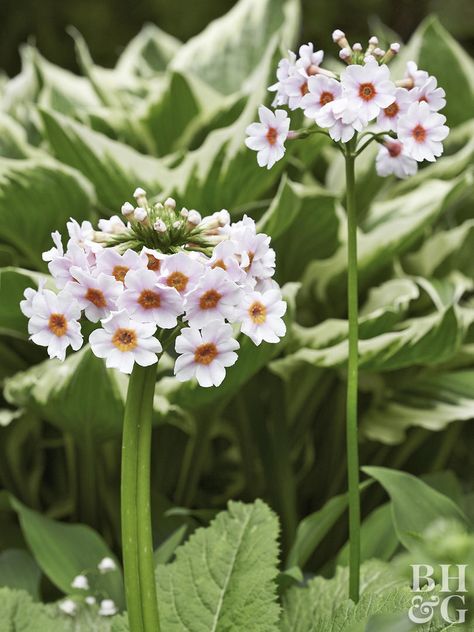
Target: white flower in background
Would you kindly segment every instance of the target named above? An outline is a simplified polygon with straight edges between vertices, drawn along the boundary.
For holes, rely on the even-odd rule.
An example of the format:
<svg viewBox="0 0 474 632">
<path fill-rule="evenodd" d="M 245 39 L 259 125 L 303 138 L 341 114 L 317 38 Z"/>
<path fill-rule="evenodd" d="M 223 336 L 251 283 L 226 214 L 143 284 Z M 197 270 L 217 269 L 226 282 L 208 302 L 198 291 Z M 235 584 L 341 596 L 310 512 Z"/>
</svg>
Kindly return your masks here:
<svg viewBox="0 0 474 632">
<path fill-rule="evenodd" d="M 85 598 L 86 605 L 92 606 L 96 604 L 96 599 L 94 596 L 90 595 Z"/>
<path fill-rule="evenodd" d="M 179 294 L 184 295 L 195 288 L 204 272 L 204 267 L 202 263 L 186 254 L 182 252 L 168 256 L 164 259 L 161 268 L 160 282 L 169 287 L 176 289 Z"/>
<path fill-rule="evenodd" d="M 308 91 L 308 80 L 309 78 L 306 72 L 300 68 L 297 68 L 294 74 L 293 74 L 285 80 L 283 88 L 288 98 L 288 107 L 292 110 L 298 109 L 301 105 L 302 100 Z"/>
<path fill-rule="evenodd" d="M 146 269 L 148 260 L 144 253 L 139 254 L 132 250 L 127 250 L 123 255 L 111 248 L 106 248 L 97 254 L 97 272 L 102 272 L 107 275 L 113 277 L 118 281 L 123 282 L 127 273 L 131 270 Z"/>
<path fill-rule="evenodd" d="M 178 357 L 176 361 L 174 370 L 176 377 L 179 381 L 186 381 L 195 376 L 199 384 L 204 387 L 219 386 L 225 378 L 226 368 L 236 363 L 238 355 L 234 352 L 241 346 L 233 337 L 232 326 L 221 321 L 212 321 L 200 331 L 192 328 L 184 328 L 176 340 L 175 347 Z"/>
<path fill-rule="evenodd" d="M 379 176 L 385 177 L 393 174 L 397 177 L 402 179 L 415 174 L 418 168 L 416 160 L 405 154 L 403 145 L 400 141 L 387 137 L 384 143 L 380 148 L 376 158 L 376 171 Z"/>
<path fill-rule="evenodd" d="M 409 93 L 412 102 L 416 101 L 421 102 L 426 102 L 432 111 L 438 111 L 446 106 L 446 100 L 445 98 L 446 94 L 443 88 L 437 86 L 437 81 L 434 76 L 430 76 L 425 83 L 418 87 L 413 88 Z"/>
<path fill-rule="evenodd" d="M 341 96 L 341 84 L 334 79 L 321 75 L 309 77 L 308 84 L 308 92 L 303 98 L 301 102 L 301 107 L 304 111 L 305 116 L 314 119 L 317 113 L 325 106 Z"/>
<path fill-rule="evenodd" d="M 296 63 L 296 67 L 303 70 L 307 76 L 313 75 L 317 73 L 324 59 L 324 52 L 321 50 L 314 51 L 314 47 L 313 43 L 309 43 L 300 46 L 299 51 L 299 57 Z"/>
<path fill-rule="evenodd" d="M 74 578 L 71 584 L 71 587 L 75 589 L 84 590 L 89 590 L 89 583 L 87 577 L 84 575 L 80 574 L 75 577 Z"/>
<path fill-rule="evenodd" d="M 102 329 L 97 329 L 91 333 L 89 340 L 92 350 L 97 357 L 105 358 L 107 367 L 119 369 L 122 373 L 131 373 L 135 362 L 141 366 L 149 366 L 157 362 L 157 354 L 163 350 L 160 342 L 153 336 L 156 332 L 156 325 L 152 323 L 141 323 L 130 318 L 125 310 L 112 313 L 109 317 L 101 321 Z"/>
<path fill-rule="evenodd" d="M 210 268 L 220 268 L 226 271 L 227 274 L 232 281 L 238 284 L 245 283 L 247 275 L 240 265 L 240 255 L 238 245 L 235 241 L 229 239 L 222 241 L 215 247 L 212 255 L 207 264 Z"/>
<path fill-rule="evenodd" d="M 271 289 L 263 293 L 257 292 L 251 292 L 246 294 L 239 306 L 237 314 L 237 319 L 242 322 L 241 331 L 252 339 L 256 345 L 260 345 L 262 341 L 273 343 L 277 343 L 281 337 L 285 335 L 286 331 L 286 326 L 282 318 L 286 311 L 287 304 L 282 300 L 280 289 Z"/>
<path fill-rule="evenodd" d="M 53 257 L 48 264 L 48 268 L 52 276 L 54 277 L 56 286 L 61 289 L 65 287 L 67 283 L 74 280 L 70 273 L 71 267 L 79 267 L 86 271 L 90 269 L 90 265 L 88 257 L 83 249 L 77 244 L 77 243 L 73 242 L 68 245 L 68 250 L 62 255 Z"/>
<path fill-rule="evenodd" d="M 392 131 L 396 132 L 399 117 L 407 111 L 409 106 L 413 101 L 408 90 L 401 88 L 396 88 L 395 97 L 395 101 L 385 108 L 382 108 L 379 113 L 377 119 L 377 127 L 383 131 Z"/>
<path fill-rule="evenodd" d="M 290 121 L 287 114 L 284 110 L 276 110 L 274 113 L 263 105 L 259 107 L 259 113 L 260 123 L 253 123 L 247 127 L 246 132 L 248 137 L 245 142 L 250 149 L 257 151 L 257 160 L 260 167 L 266 166 L 269 169 L 279 160 L 284 156 L 285 150 L 284 143 L 287 137 L 289 129 Z"/>
<path fill-rule="evenodd" d="M 66 350 L 70 345 L 73 350 L 78 350 L 82 345 L 83 339 L 79 322 L 80 312 L 79 306 L 70 294 L 64 291 L 58 294 L 48 290 L 44 290 L 35 295 L 31 303 L 31 307 L 33 314 L 30 318 L 28 325 L 28 330 L 31 340 L 37 345 L 46 347 L 50 358 L 65 359 Z"/>
<path fill-rule="evenodd" d="M 405 153 L 419 162 L 425 160 L 432 162 L 443 153 L 443 149 L 442 141 L 448 136 L 449 128 L 445 125 L 446 117 L 436 112 L 432 112 L 428 104 L 424 102 L 416 102 L 411 105 L 406 113 L 400 117 L 398 124 L 398 136 L 403 145 Z"/>
<path fill-rule="evenodd" d="M 96 276 L 77 267 L 72 267 L 70 271 L 74 281 L 67 284 L 66 289 L 76 300 L 80 308 L 85 310 L 85 315 L 87 319 L 94 323 L 107 316 L 110 311 L 116 309 L 118 299 L 123 289 L 122 284 L 112 276 L 101 273 Z"/>
<path fill-rule="evenodd" d="M 348 100 L 350 109 L 356 109 L 361 110 L 362 115 L 369 121 L 377 117 L 381 109 L 388 107 L 395 99 L 396 86 L 390 79 L 390 71 L 386 65 L 380 65 L 374 60 L 370 60 L 362 66 L 355 64 L 348 66 L 341 75 L 341 82 L 344 95 Z"/>
<path fill-rule="evenodd" d="M 100 219 L 98 222 L 98 228 L 104 233 L 113 235 L 122 233 L 126 228 L 126 226 L 120 217 L 116 215 L 112 215 L 109 219 Z"/>
<path fill-rule="evenodd" d="M 177 324 L 177 318 L 183 311 L 183 299 L 175 288 L 158 282 L 156 274 L 147 268 L 143 270 L 130 270 L 125 277 L 125 289 L 118 300 L 118 309 L 125 309 L 131 317 L 141 322 L 151 322 L 165 329 L 174 328 Z"/>
<path fill-rule="evenodd" d="M 102 574 L 114 571 L 118 568 L 115 562 L 112 558 L 108 557 L 104 557 L 99 563 L 97 568 Z"/>
<path fill-rule="evenodd" d="M 288 96 L 284 89 L 284 83 L 295 71 L 296 54 L 289 50 L 289 58 L 284 58 L 280 60 L 276 73 L 277 77 L 277 82 L 268 88 L 269 91 L 276 93 L 272 106 L 287 105 L 288 103 Z"/>
<path fill-rule="evenodd" d="M 58 603 L 58 606 L 61 611 L 66 614 L 70 616 L 74 616 L 78 610 L 78 606 L 76 602 L 75 602 L 71 599 L 66 599 Z"/>
<path fill-rule="evenodd" d="M 114 602 L 110 599 L 103 599 L 100 603 L 98 614 L 101 616 L 111 616 L 115 615 L 118 611 L 118 609 Z"/>
<path fill-rule="evenodd" d="M 80 225 L 76 220 L 72 218 L 66 224 L 67 229 L 70 239 L 70 241 L 82 246 L 89 243 L 93 240 L 94 232 L 93 226 L 90 221 L 83 221 Z"/>
<path fill-rule="evenodd" d="M 236 235 L 234 239 L 241 257 L 241 266 L 249 276 L 256 278 L 267 278 L 273 276 L 275 269 L 276 253 L 270 246 L 270 237 L 261 233 L 256 233 L 255 228 L 249 226 Z"/>
<path fill-rule="evenodd" d="M 429 76 L 428 72 L 418 69 L 417 64 L 413 61 L 407 61 L 406 68 L 404 77 L 412 82 L 413 86 L 420 86 L 424 84 L 428 80 Z"/>
<path fill-rule="evenodd" d="M 64 257 L 64 250 L 62 242 L 62 237 L 59 231 L 54 231 L 51 235 L 54 245 L 51 249 L 42 253 L 42 257 L 43 261 L 49 262 L 60 257 Z"/>
<path fill-rule="evenodd" d="M 229 277 L 222 268 L 217 267 L 213 269 L 207 269 L 203 277 L 194 290 L 187 294 L 185 300 L 185 310 L 186 318 L 192 327 L 196 327 L 200 328 L 211 322 L 219 319 L 233 321 L 235 313 L 235 306 L 238 304 L 241 297 L 241 290 Z"/>
</svg>

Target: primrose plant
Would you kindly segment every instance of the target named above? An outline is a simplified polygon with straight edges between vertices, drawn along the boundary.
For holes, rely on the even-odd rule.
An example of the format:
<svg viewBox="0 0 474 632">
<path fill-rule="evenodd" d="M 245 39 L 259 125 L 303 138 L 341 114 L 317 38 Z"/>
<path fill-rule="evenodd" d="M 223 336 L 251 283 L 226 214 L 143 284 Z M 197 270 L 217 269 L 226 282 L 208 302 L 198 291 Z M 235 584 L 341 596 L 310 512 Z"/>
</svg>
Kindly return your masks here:
<svg viewBox="0 0 474 632">
<path fill-rule="evenodd" d="M 123 435 L 121 498 L 124 569 L 127 604 L 131 631 L 155 632 L 160 629 L 155 586 L 150 514 L 150 463 L 151 425 L 157 362 L 163 351 L 174 344 L 176 358 L 173 370 L 178 381 L 196 380 L 203 387 L 220 386 L 228 368 L 237 361 L 239 330 L 257 345 L 264 342 L 277 343 L 287 330 L 283 319 L 286 309 L 279 286 L 272 278 L 275 271 L 275 254 L 267 235 L 258 233 L 250 216 L 233 223 L 225 209 L 203 218 L 196 210 L 178 209 L 175 200 L 169 198 L 163 203 L 150 203 L 143 188 L 134 192 L 135 204 L 127 202 L 122 205 L 122 215 L 100 220 L 96 230 L 88 220 L 79 225 L 73 218 L 67 225 L 69 238 L 65 249 L 59 231 L 52 234 L 54 247 L 43 255 L 56 286 L 55 290 L 43 287 L 26 289 L 21 309 L 29 319 L 28 328 L 32 341 L 47 348 L 50 357 L 64 360 L 69 347 L 76 352 L 83 344 L 80 321 L 81 316 L 97 327 L 89 335 L 90 348 L 95 355 L 105 359 L 106 366 L 131 375 L 126 402 Z M 102 609 L 108 612 L 112 609 L 106 603 Z"/>
<path fill-rule="evenodd" d="M 373 141 L 380 145 L 375 164 L 378 175 L 405 178 L 416 173 L 419 162 L 434 161 L 443 153 L 442 141 L 449 135 L 445 117 L 438 112 L 446 105 L 445 90 L 437 85 L 437 80 L 411 61 L 407 63 L 404 76 L 394 80 L 387 65 L 401 49 L 398 43 L 392 43 L 387 50 L 381 50 L 377 37 L 370 37 L 366 51 L 359 42 L 350 45 L 342 30 L 334 30 L 332 39 L 340 48 L 339 57 L 346 65 L 339 74 L 322 67 L 324 53 L 309 43 L 300 47 L 298 56 L 292 51 L 278 63 L 276 83 L 268 88 L 276 94 L 272 104 L 274 111 L 262 105 L 259 109 L 260 122 L 251 124 L 247 129 L 246 145 L 257 152 L 258 165 L 269 169 L 285 155 L 285 141 L 303 138 L 315 133 L 323 134 L 329 137 L 345 157 L 348 265 L 348 366 L 346 419 L 349 501 L 350 568 L 349 579 L 349 595 L 356 603 L 359 597 L 360 553 L 360 515 L 357 405 L 358 383 L 358 289 L 357 266 L 357 217 L 355 201 L 355 160 Z M 285 106 L 291 111 L 302 110 L 308 121 L 302 130 L 290 130 L 290 118 L 287 111 L 278 106 Z"/>
</svg>

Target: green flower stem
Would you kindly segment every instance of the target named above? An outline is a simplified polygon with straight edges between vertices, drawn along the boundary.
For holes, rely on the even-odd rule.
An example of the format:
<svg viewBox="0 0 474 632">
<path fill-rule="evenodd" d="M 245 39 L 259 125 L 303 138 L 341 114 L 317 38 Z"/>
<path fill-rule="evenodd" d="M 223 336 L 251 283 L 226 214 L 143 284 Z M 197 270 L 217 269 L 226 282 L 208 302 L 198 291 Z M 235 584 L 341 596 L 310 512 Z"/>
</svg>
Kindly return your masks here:
<svg viewBox="0 0 474 632">
<path fill-rule="evenodd" d="M 159 632 L 160 629 L 154 572 L 150 501 L 150 471 L 153 401 L 157 364 L 145 368 L 135 365 L 130 378 L 125 409 L 123 432 L 122 457 L 121 504 L 122 520 L 122 539 L 125 586 L 130 632 Z"/>
<path fill-rule="evenodd" d="M 357 259 L 357 222 L 355 196 L 355 159 L 353 143 L 348 143 L 346 149 L 345 163 L 346 167 L 346 190 L 347 200 L 346 204 L 348 233 L 348 301 L 349 343 L 347 381 L 346 426 L 349 506 L 349 527 L 350 553 L 349 570 L 350 574 L 349 585 L 349 595 L 352 600 L 357 603 L 359 599 L 360 569 L 360 503 L 359 480 L 358 428 L 357 415 L 358 377 L 358 282 Z"/>
</svg>

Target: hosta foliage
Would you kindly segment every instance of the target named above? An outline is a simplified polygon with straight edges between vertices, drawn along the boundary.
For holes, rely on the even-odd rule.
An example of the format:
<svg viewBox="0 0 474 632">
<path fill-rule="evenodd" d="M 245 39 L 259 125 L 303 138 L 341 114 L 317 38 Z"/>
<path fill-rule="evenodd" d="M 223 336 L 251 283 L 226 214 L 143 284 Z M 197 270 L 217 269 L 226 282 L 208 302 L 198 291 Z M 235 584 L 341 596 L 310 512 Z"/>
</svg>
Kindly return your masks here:
<svg viewBox="0 0 474 632">
<path fill-rule="evenodd" d="M 257 104 L 272 99 L 267 90 L 279 55 L 298 40 L 299 4 L 296 0 L 241 0 L 233 10 L 184 45 L 152 25 L 144 28 L 123 52 L 112 70 L 95 65 L 80 34 L 73 33 L 82 77 L 52 65 L 31 45 L 23 47 L 21 73 L 4 84 L 0 100 L 0 371 L 4 395 L 0 405 L 0 483 L 17 501 L 4 501 L 0 513 L 0 583 L 39 596 L 38 572 L 49 578 L 40 595 L 51 600 L 68 590 L 71 574 L 82 570 L 73 550 L 62 550 L 64 566 L 49 556 L 53 544 L 77 538 L 79 553 L 120 550 L 118 499 L 121 418 L 127 382 L 91 355 L 87 347 L 61 365 L 27 342 L 26 321 L 17 307 L 25 288 L 48 276 L 41 254 L 53 229 L 63 230 L 69 217 L 93 220 L 116 213 L 138 184 L 157 197 L 175 196 L 180 204 L 208 213 L 226 206 L 236 219 L 247 211 L 271 237 L 277 253 L 277 274 L 289 303 L 288 336 L 278 345 L 243 345 L 238 361 L 219 390 L 178 383 L 171 377 L 169 357 L 161 361 L 156 391 L 152 485 L 157 559 L 172 560 L 175 547 L 235 497 L 250 501 L 261 495 L 281 516 L 280 545 L 276 517 L 264 504 L 233 504 L 206 529 L 193 534 L 171 563 L 156 569 L 168 630 L 297 630 L 380 631 L 387 616 L 406 610 L 407 588 L 398 586 L 379 592 L 386 569 L 372 563 L 366 567 L 369 585 L 357 608 L 341 593 L 345 570 L 332 580 L 312 579 L 306 587 L 292 586 L 283 599 L 284 613 L 281 617 L 275 591 L 301 580 L 298 566 L 311 573 L 347 562 L 346 534 L 342 518 L 346 509 L 343 432 L 348 327 L 346 315 L 346 230 L 343 166 L 338 152 L 319 136 L 289 145 L 286 158 L 269 171 L 257 167 L 254 154 L 244 147 L 244 128 L 255 119 Z M 357 198 L 359 214 L 361 460 L 365 464 L 411 469 L 416 475 L 452 467 L 461 478 L 474 467 L 473 452 L 466 440 L 474 413 L 473 189 L 473 62 L 434 17 L 425 21 L 393 64 L 401 72 L 408 57 L 436 76 L 447 93 L 447 118 L 452 130 L 442 158 L 405 182 L 376 177 L 370 151 L 357 164 Z M 365 472 L 386 487 L 391 503 L 377 507 L 382 497 L 364 491 L 368 515 L 363 526 L 363 557 L 390 560 L 401 545 L 409 548 L 437 516 L 464 522 L 470 501 L 443 488 L 431 493 L 414 481 L 372 467 Z M 59 619 L 56 610 L 33 604 L 26 594 L 4 592 L 6 629 L 29 630 L 14 618 L 32 611 L 47 631 L 91 629 L 88 621 Z M 424 522 L 415 525 L 406 507 L 416 514 L 414 489 L 424 498 Z M 75 525 L 64 539 L 59 533 L 64 521 L 90 523 L 103 537 Z M 276 583 L 278 545 L 285 570 Z M 115 618 L 114 631 L 126 630 L 125 619 Z M 111 589 L 120 603 L 120 580 Z M 27 546 L 36 555 L 36 562 L 23 554 Z"/>
</svg>

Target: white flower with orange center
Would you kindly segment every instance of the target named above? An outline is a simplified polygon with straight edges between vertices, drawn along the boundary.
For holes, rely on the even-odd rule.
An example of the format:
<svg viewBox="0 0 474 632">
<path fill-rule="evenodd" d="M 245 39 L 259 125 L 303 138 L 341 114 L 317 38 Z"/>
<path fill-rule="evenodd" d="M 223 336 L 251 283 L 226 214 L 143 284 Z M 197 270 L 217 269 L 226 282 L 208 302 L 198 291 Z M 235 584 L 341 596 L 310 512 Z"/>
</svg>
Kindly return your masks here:
<svg viewBox="0 0 474 632">
<path fill-rule="evenodd" d="M 248 276 L 258 279 L 271 277 L 274 274 L 276 257 L 275 251 L 270 247 L 270 237 L 265 234 L 256 232 L 254 225 L 243 224 L 241 229 L 233 231 L 232 235 L 232 239 L 236 244 L 241 260 L 241 266 Z"/>
<path fill-rule="evenodd" d="M 175 288 L 158 282 L 156 274 L 148 269 L 143 270 L 133 270 L 127 273 L 125 280 L 125 290 L 118 299 L 118 309 L 125 309 L 131 317 L 141 322 L 151 322 L 165 329 L 174 328 L 177 324 L 177 317 L 183 313 L 183 299 Z"/>
<path fill-rule="evenodd" d="M 33 314 L 28 322 L 28 330 L 31 339 L 35 344 L 46 347 L 50 358 L 65 359 L 66 350 L 70 345 L 76 352 L 82 345 L 83 339 L 79 322 L 81 311 L 78 304 L 69 293 L 64 291 L 57 294 L 49 290 L 43 290 L 35 295 L 31 304 Z"/>
<path fill-rule="evenodd" d="M 443 88 L 437 86 L 437 80 L 434 76 L 430 76 L 423 84 L 410 90 L 409 93 L 412 102 L 418 101 L 419 102 L 426 102 L 432 111 L 438 111 L 446 106 L 446 94 Z"/>
<path fill-rule="evenodd" d="M 333 140 L 337 142 L 341 141 L 345 143 L 352 139 L 356 131 L 362 131 L 367 125 L 367 121 L 362 118 L 361 110 L 351 108 L 347 98 L 341 97 L 329 103 L 318 112 L 316 114 L 315 118 L 317 125 L 323 128 L 327 128 L 330 136 Z"/>
<path fill-rule="evenodd" d="M 443 153 L 443 149 L 442 141 L 448 136 L 449 128 L 445 125 L 446 117 L 436 112 L 432 112 L 428 104 L 424 102 L 416 102 L 411 105 L 406 113 L 400 117 L 398 124 L 398 137 L 403 144 L 404 150 L 407 155 L 419 162 L 425 160 L 432 162 Z"/>
<path fill-rule="evenodd" d="M 296 63 L 296 67 L 303 70 L 307 76 L 315 75 L 319 70 L 324 58 L 324 52 L 321 50 L 314 51 L 314 44 L 310 42 L 307 44 L 301 45 L 299 49 L 299 58 Z"/>
<path fill-rule="evenodd" d="M 353 64 L 348 66 L 341 75 L 341 82 L 344 95 L 348 100 L 348 105 L 349 109 L 359 110 L 367 121 L 370 121 L 377 117 L 381 109 L 386 108 L 394 102 L 396 89 L 395 85 L 390 79 L 390 71 L 386 65 L 379 65 L 376 61 L 371 59 L 363 65 Z"/>
<path fill-rule="evenodd" d="M 259 113 L 260 123 L 253 123 L 247 127 L 246 132 L 248 137 L 245 142 L 250 149 L 257 151 L 257 160 L 260 167 L 266 166 L 269 169 L 284 156 L 285 150 L 284 143 L 287 137 L 290 123 L 287 113 L 283 110 L 276 110 L 274 113 L 263 105 L 259 107 Z"/>
<path fill-rule="evenodd" d="M 148 270 L 152 270 L 154 272 L 159 275 L 161 272 L 161 266 L 166 257 L 163 253 L 157 251 L 146 247 L 141 250 L 147 257 L 147 266 Z"/>
<path fill-rule="evenodd" d="M 184 328 L 176 340 L 175 347 L 178 357 L 175 364 L 174 372 L 177 379 L 183 382 L 195 376 L 200 386 L 204 387 L 219 386 L 225 378 L 226 368 L 236 363 L 238 355 L 234 352 L 241 346 L 233 337 L 232 326 L 221 321 L 212 321 L 202 329 L 202 331 L 192 328 Z"/>
<path fill-rule="evenodd" d="M 118 281 L 123 282 L 127 273 L 131 270 L 146 269 L 148 261 L 145 253 L 139 254 L 132 250 L 127 250 L 122 254 L 112 248 L 105 248 L 97 254 L 97 272 L 102 272 L 107 275 L 113 277 Z"/>
<path fill-rule="evenodd" d="M 83 249 L 75 242 L 69 242 L 67 251 L 61 255 L 58 249 L 58 256 L 53 255 L 48 264 L 48 268 L 55 281 L 56 286 L 61 289 L 68 283 L 74 280 L 70 272 L 72 267 L 78 267 L 86 271 L 90 269 L 90 263 L 87 255 Z M 49 251 L 48 256 L 53 252 Z"/>
<path fill-rule="evenodd" d="M 308 92 L 303 98 L 301 102 L 301 107 L 304 111 L 306 117 L 314 119 L 316 115 L 322 108 L 341 96 L 341 84 L 334 79 L 320 75 L 309 77 L 308 84 Z"/>
<path fill-rule="evenodd" d="M 162 263 L 160 271 L 161 275 L 159 280 L 163 284 L 175 289 L 182 297 L 194 289 L 205 271 L 204 265 L 198 260 L 183 252 L 180 252 L 166 257 Z"/>
<path fill-rule="evenodd" d="M 403 114 L 407 111 L 409 106 L 413 101 L 408 90 L 401 88 L 396 88 L 395 99 L 389 106 L 380 110 L 377 119 L 377 126 L 382 131 L 392 131 L 396 132 L 399 118 Z"/>
<path fill-rule="evenodd" d="M 186 318 L 191 326 L 200 328 L 212 321 L 226 319 L 232 322 L 234 319 L 236 306 L 240 301 L 242 292 L 240 288 L 233 282 L 222 268 L 217 267 L 213 269 L 207 269 L 203 277 L 194 290 L 187 294 L 185 300 L 185 312 Z"/>
<path fill-rule="evenodd" d="M 403 179 L 416 173 L 418 168 L 416 160 L 407 155 L 404 150 L 403 144 L 398 140 L 387 137 L 384 143 L 380 148 L 376 158 L 376 170 L 378 175 L 384 177 L 392 174 L 399 178 Z"/>
<path fill-rule="evenodd" d="M 218 244 L 214 249 L 212 255 L 207 264 L 210 268 L 221 268 L 226 272 L 231 280 L 238 284 L 245 283 L 247 278 L 247 275 L 240 265 L 240 258 L 239 249 L 237 243 L 230 239 L 226 239 Z"/>
<path fill-rule="evenodd" d="M 279 289 L 271 289 L 265 292 L 251 292 L 245 295 L 238 309 L 237 318 L 242 323 L 241 327 L 241 331 L 252 339 L 256 345 L 260 345 L 262 341 L 273 343 L 277 343 L 281 337 L 285 335 L 286 331 L 286 326 L 282 318 L 286 311 L 287 305 L 282 299 L 281 293 Z"/>
<path fill-rule="evenodd" d="M 108 318 L 101 320 L 102 328 L 94 330 L 90 335 L 89 340 L 93 353 L 100 358 L 105 358 L 107 367 L 117 369 L 124 373 L 131 374 L 135 362 L 141 366 L 149 366 L 157 362 L 157 355 L 163 350 L 160 343 L 154 336 L 157 327 L 152 323 L 142 323 L 131 319 L 125 310 L 112 313 Z"/>
<path fill-rule="evenodd" d="M 67 291 L 75 298 L 81 309 L 84 309 L 86 318 L 94 323 L 107 316 L 111 311 L 116 309 L 117 305 L 117 301 L 123 289 L 122 284 L 113 277 L 100 273 L 96 276 L 77 267 L 73 267 L 71 271 L 74 281 L 69 283 L 66 287 Z"/>
<path fill-rule="evenodd" d="M 288 77 L 284 82 L 284 88 L 285 92 L 288 97 L 288 106 L 292 111 L 301 107 L 303 97 L 309 92 L 308 81 L 309 77 L 304 69 L 297 68 L 295 73 Z"/>
</svg>

